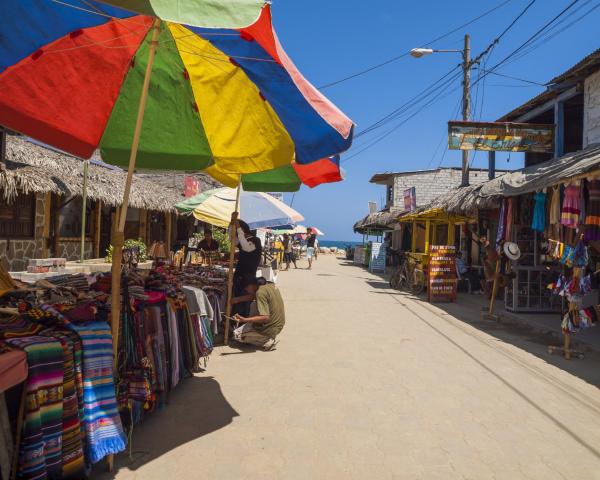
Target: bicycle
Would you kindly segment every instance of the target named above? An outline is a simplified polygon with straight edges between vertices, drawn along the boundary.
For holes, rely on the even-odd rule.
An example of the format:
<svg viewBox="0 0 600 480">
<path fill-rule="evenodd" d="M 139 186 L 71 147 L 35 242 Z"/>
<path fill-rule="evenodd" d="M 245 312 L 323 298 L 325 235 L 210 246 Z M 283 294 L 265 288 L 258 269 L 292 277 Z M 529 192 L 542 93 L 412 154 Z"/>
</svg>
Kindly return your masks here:
<svg viewBox="0 0 600 480">
<path fill-rule="evenodd" d="M 411 265 L 409 257 L 403 252 L 395 251 L 390 251 L 391 255 L 398 258 L 398 266 L 391 274 L 389 282 L 391 288 L 398 290 L 403 290 L 408 291 L 415 295 L 422 293 L 426 285 L 426 275 L 423 269 L 419 267 L 420 261 L 416 261 L 414 265 Z"/>
</svg>

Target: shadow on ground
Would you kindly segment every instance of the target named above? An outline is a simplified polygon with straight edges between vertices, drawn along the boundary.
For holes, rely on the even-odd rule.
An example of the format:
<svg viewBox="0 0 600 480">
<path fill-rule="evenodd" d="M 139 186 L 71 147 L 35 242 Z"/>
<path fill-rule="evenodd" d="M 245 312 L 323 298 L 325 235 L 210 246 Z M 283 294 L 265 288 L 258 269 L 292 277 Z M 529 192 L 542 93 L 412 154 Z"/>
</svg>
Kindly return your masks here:
<svg viewBox="0 0 600 480">
<path fill-rule="evenodd" d="M 129 450 L 116 456 L 113 472 L 102 471 L 106 466 L 105 461 L 95 465 L 93 479 L 112 480 L 121 469 L 135 470 L 190 441 L 194 440 L 229 425 L 238 414 L 227 401 L 222 392 L 219 384 L 214 378 L 194 376 L 183 380 L 172 392 L 165 409 L 148 415 L 143 422 L 134 427 L 130 448 L 132 449 L 130 459 Z"/>
<path fill-rule="evenodd" d="M 432 321 L 447 321 L 450 316 L 492 336 L 501 341 L 518 347 L 567 372 L 580 378 L 596 387 L 600 387 L 600 353 L 593 351 L 586 351 L 584 359 L 577 359 L 565 360 L 560 353 L 548 354 L 548 346 L 562 346 L 562 338 L 559 332 L 544 331 L 538 327 L 515 322 L 505 319 L 498 321 L 489 320 L 482 317 L 482 310 L 488 306 L 489 302 L 485 297 L 466 294 L 460 294 L 456 303 L 428 303 L 424 294 L 417 298 L 409 294 L 391 289 L 385 275 L 378 275 L 382 280 L 352 275 L 355 279 L 363 279 L 368 286 L 372 288 L 371 293 L 392 295 L 400 304 L 403 297 L 420 301 L 423 307 L 430 309 Z M 547 314 L 547 321 L 560 325 L 560 316 L 557 314 Z M 585 342 L 585 334 L 591 330 L 580 332 L 578 339 Z M 496 311 L 504 311 L 502 302 L 498 301 Z M 357 266 L 350 262 L 340 262 L 345 266 Z M 434 312 L 435 306 L 443 312 Z"/>
</svg>

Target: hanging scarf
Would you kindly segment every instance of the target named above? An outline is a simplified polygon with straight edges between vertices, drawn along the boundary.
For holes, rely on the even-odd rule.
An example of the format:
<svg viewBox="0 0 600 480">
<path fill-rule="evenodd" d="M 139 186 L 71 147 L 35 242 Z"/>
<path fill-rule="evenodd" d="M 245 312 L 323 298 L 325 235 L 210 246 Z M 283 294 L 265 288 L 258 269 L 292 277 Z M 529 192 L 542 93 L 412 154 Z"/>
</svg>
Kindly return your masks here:
<svg viewBox="0 0 600 480">
<path fill-rule="evenodd" d="M 506 226 L 507 208 L 507 199 L 503 199 L 500 211 L 498 227 L 496 239 L 496 247 L 500 246 L 500 245 L 504 239 L 504 235 Z"/>
<path fill-rule="evenodd" d="M 86 458 L 94 464 L 106 456 L 123 451 L 126 447 L 126 437 L 123 431 L 120 417 L 118 412 L 114 386 L 112 337 L 108 323 L 101 321 L 91 321 L 80 324 L 72 322 L 65 316 L 49 305 L 42 305 L 42 309 L 52 314 L 63 322 L 65 326 L 78 334 L 81 339 L 83 347 L 84 407 L 84 420 L 86 435 Z"/>
</svg>

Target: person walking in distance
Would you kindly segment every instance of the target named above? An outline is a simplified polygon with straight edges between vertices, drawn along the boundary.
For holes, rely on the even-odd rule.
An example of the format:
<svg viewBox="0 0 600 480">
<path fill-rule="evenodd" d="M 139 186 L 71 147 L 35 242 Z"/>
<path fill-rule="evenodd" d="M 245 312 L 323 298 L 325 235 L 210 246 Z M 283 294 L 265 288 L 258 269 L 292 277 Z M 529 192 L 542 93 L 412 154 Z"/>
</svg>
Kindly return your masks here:
<svg viewBox="0 0 600 480">
<path fill-rule="evenodd" d="M 307 248 L 307 257 L 309 265 L 308 268 L 309 270 L 312 269 L 312 264 L 314 256 L 315 250 L 316 234 L 312 229 L 308 229 Z"/>
<path fill-rule="evenodd" d="M 286 264 L 286 268 L 283 270 L 286 271 L 290 269 L 290 262 L 294 264 L 295 269 L 297 269 L 296 260 L 293 251 L 293 246 L 292 239 L 289 234 L 285 233 L 283 236 L 284 260 Z"/>
</svg>

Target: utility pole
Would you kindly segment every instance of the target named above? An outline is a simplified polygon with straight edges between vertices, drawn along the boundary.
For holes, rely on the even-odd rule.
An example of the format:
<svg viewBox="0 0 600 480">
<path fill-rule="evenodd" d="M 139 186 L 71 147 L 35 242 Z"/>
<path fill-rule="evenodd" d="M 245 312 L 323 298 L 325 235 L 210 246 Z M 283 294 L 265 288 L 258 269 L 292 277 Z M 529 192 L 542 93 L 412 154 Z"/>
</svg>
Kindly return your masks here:
<svg viewBox="0 0 600 480">
<path fill-rule="evenodd" d="M 466 34 L 464 38 L 463 61 L 463 107 L 462 112 L 464 121 L 468 121 L 470 116 L 470 105 L 471 101 L 470 96 L 470 76 L 472 64 L 471 61 L 470 34 Z M 469 186 L 469 154 L 468 150 L 462 150 L 462 179 L 461 186 Z"/>
</svg>

